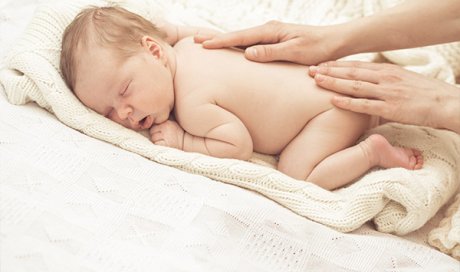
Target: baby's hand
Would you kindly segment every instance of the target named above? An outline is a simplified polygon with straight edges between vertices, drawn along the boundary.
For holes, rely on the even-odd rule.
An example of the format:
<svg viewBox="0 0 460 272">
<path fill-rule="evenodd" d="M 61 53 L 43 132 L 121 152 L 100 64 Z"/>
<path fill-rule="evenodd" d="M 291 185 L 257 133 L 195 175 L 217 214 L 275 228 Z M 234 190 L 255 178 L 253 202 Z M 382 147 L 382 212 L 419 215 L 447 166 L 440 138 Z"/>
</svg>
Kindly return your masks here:
<svg viewBox="0 0 460 272">
<path fill-rule="evenodd" d="M 168 120 L 160 124 L 152 126 L 149 131 L 151 139 L 154 144 L 180 149 L 182 150 L 183 146 L 184 130 L 179 126 L 177 122 Z"/>
</svg>

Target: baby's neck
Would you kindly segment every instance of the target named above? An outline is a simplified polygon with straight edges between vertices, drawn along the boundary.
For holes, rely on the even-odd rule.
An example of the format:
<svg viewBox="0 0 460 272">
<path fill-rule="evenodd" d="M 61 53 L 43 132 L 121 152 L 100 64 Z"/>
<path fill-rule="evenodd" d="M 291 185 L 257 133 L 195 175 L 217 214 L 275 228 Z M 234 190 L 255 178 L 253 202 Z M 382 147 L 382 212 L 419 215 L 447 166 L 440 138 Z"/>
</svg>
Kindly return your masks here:
<svg viewBox="0 0 460 272">
<path fill-rule="evenodd" d="M 173 81 L 174 81 L 176 73 L 176 54 L 173 48 L 169 45 L 168 45 L 164 47 L 164 52 L 167 59 L 167 68 L 170 70 Z"/>
</svg>

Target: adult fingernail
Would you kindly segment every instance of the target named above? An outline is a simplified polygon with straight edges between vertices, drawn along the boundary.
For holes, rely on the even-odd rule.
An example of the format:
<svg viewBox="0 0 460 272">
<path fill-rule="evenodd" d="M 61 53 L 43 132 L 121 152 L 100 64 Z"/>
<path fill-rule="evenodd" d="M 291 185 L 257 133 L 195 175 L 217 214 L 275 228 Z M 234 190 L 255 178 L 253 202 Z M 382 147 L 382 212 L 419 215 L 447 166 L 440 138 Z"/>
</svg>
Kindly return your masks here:
<svg viewBox="0 0 460 272">
<path fill-rule="evenodd" d="M 255 58 L 257 58 L 258 54 L 257 50 L 254 48 L 249 48 L 246 50 L 248 54 Z"/>
<path fill-rule="evenodd" d="M 326 77 L 320 74 L 318 72 L 315 76 L 315 80 L 319 82 L 325 81 L 324 80 L 325 78 Z"/>
<path fill-rule="evenodd" d="M 334 96 L 332 99 L 336 104 L 345 105 L 349 103 L 350 101 L 350 99 L 346 97 Z"/>
</svg>

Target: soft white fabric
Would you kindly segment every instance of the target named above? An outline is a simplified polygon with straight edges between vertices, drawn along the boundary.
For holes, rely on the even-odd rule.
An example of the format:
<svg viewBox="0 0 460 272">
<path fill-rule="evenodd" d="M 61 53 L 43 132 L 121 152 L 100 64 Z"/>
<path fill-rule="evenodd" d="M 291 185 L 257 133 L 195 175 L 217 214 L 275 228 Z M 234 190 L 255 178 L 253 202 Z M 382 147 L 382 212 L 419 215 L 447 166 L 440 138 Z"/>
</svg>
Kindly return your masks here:
<svg viewBox="0 0 460 272">
<path fill-rule="evenodd" d="M 426 232 L 404 239 L 393 235 L 376 232 L 370 223 L 351 233 L 344 234 L 294 214 L 287 209 L 254 192 L 152 162 L 140 156 L 87 136 L 64 125 L 53 116 L 35 105 L 15 106 L 8 103 L 0 86 L 0 271 L 5 272 L 106 272 L 159 271 L 229 272 L 250 271 L 259 272 L 350 271 L 399 271 L 411 269 L 418 271 L 457 271 L 460 262 L 425 245 Z"/>
<path fill-rule="evenodd" d="M 82 106 L 65 86 L 58 72 L 60 34 L 83 4 L 73 2 L 62 7 L 56 5 L 44 7 L 38 11 L 34 20 L 16 47 L 9 54 L 6 63 L 9 69 L 1 71 L 0 80 L 11 102 L 17 104 L 33 101 L 53 112 L 64 123 L 89 135 L 109 142 L 158 162 L 259 192 L 301 215 L 341 231 L 352 231 L 372 218 L 380 231 L 404 234 L 419 228 L 436 213 L 458 188 L 459 175 L 458 171 L 460 142 L 459 136 L 450 132 L 418 127 L 391 124 L 377 128 L 372 132 L 379 132 L 395 144 L 415 147 L 424 152 L 425 166 L 421 171 L 410 171 L 402 169 L 390 169 L 371 172 L 350 187 L 331 193 L 305 182 L 294 180 L 272 169 L 241 161 L 216 159 L 198 154 L 192 154 L 153 145 L 144 137 L 109 121 Z M 364 15 L 368 11 L 375 11 L 367 1 L 262 1 L 241 4 L 237 1 L 173 1 L 169 4 L 150 2 L 131 2 L 122 4 L 148 18 L 162 15 L 176 22 L 199 25 L 216 26 L 224 30 L 240 28 L 274 18 L 301 23 L 333 23 Z M 414 70 L 452 82 L 455 77 L 453 70 L 436 50 L 413 50 L 389 52 L 382 54 L 392 61 Z M 304 19 L 306 9 L 316 16 Z M 91 3 L 106 4 L 101 2 L 90 1 Z M 460 240 L 451 240 L 457 245 Z"/>
<path fill-rule="evenodd" d="M 445 214 L 445 218 L 440 222 L 439 226 L 431 231 L 429 235 L 428 239 L 431 245 L 439 249 L 443 252 L 449 254 L 458 259 L 460 259 L 460 193 L 455 198 L 455 202 L 450 205 Z"/>
</svg>

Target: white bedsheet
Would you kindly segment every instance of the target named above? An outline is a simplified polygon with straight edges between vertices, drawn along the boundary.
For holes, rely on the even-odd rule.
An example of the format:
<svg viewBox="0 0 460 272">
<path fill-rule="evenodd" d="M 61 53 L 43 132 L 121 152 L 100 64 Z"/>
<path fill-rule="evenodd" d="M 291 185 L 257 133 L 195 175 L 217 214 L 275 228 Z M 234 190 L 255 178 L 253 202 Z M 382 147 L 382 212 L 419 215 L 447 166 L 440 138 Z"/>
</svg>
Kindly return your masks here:
<svg viewBox="0 0 460 272">
<path fill-rule="evenodd" d="M 22 106 L 13 106 L 6 101 L 3 90 L 0 90 L 0 247 L 0 271 L 196 271 L 399 271 L 405 269 L 418 269 L 428 271 L 459 271 L 460 262 L 427 246 L 425 228 L 403 238 L 374 231 L 369 224 L 350 234 L 343 234 L 299 216 L 268 199 L 250 191 L 158 164 L 104 142 L 89 137 L 65 126 L 49 113 L 33 104 Z M 24 28 L 34 8 L 40 1 L 18 1 L 8 0 L 0 3 L 0 51 L 2 55 Z M 426 225 L 435 224 L 438 215 Z"/>
</svg>

